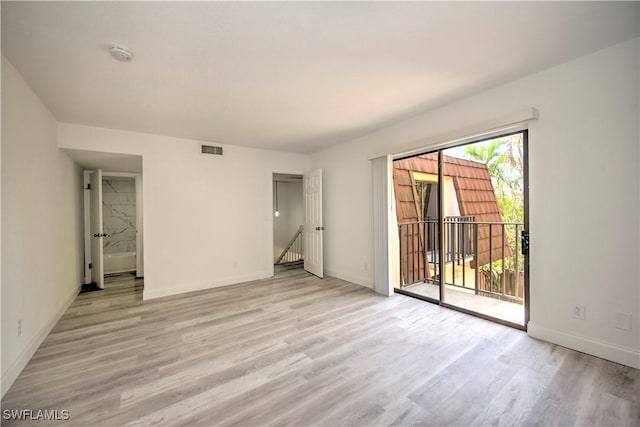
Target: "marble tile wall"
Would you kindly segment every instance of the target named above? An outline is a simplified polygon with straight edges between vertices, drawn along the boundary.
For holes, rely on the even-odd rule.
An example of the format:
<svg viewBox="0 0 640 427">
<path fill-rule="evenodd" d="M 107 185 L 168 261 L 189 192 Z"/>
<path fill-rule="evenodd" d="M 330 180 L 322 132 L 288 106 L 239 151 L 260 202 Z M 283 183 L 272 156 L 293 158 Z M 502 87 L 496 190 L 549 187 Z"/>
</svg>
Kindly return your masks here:
<svg viewBox="0 0 640 427">
<path fill-rule="evenodd" d="M 103 231 L 110 236 L 104 238 L 104 253 L 108 254 L 126 252 L 134 252 L 136 249 L 136 234 L 135 181 L 133 178 L 103 178 Z"/>
</svg>

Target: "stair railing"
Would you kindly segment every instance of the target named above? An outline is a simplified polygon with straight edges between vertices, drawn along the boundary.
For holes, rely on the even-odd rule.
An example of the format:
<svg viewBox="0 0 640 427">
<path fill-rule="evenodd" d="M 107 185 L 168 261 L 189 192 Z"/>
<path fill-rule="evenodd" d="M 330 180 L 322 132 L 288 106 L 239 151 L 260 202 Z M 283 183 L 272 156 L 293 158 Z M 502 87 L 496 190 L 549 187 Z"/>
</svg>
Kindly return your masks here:
<svg viewBox="0 0 640 427">
<path fill-rule="evenodd" d="M 302 224 L 276 260 L 275 265 L 280 264 L 291 263 L 300 261 L 304 259 L 304 249 L 302 235 L 303 227 Z"/>
</svg>

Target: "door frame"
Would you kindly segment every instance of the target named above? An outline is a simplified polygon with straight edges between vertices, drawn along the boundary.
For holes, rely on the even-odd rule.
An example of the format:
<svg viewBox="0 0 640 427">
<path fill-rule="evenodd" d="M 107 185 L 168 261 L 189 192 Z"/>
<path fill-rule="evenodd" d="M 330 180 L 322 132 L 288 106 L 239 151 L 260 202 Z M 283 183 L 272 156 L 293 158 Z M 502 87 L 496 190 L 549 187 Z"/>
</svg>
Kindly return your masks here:
<svg viewBox="0 0 640 427">
<path fill-rule="evenodd" d="M 144 249 L 143 244 L 144 240 L 143 235 L 144 231 L 143 216 L 143 190 L 142 173 L 114 172 L 102 171 L 102 178 L 109 177 L 129 177 L 134 178 L 135 182 L 136 202 L 136 227 L 137 231 L 136 238 L 136 277 L 140 278 L 144 277 Z M 91 224 L 90 201 L 91 197 L 88 185 L 90 182 L 90 175 L 96 170 L 90 169 L 83 170 L 84 230 L 84 284 L 89 284 L 92 282 L 91 273 L 89 266 L 92 262 L 91 245 Z"/>
<path fill-rule="evenodd" d="M 514 130 L 507 130 L 503 133 L 498 133 L 441 146 L 437 148 L 415 152 L 409 155 L 400 155 L 391 157 L 393 161 L 427 154 L 438 153 L 438 188 L 439 196 L 438 201 L 439 227 L 440 248 L 444 248 L 444 205 L 443 200 L 444 194 L 443 187 L 443 173 L 442 166 L 444 151 L 448 149 L 472 144 L 517 134 L 523 134 L 523 170 L 524 230 L 530 232 L 529 181 L 528 126 Z M 523 256 L 524 268 L 524 314 L 523 325 L 517 324 L 453 305 L 443 301 L 444 280 L 442 281 L 445 252 L 440 250 L 439 274 L 441 279 L 439 286 L 439 300 L 415 294 L 399 288 L 393 288 L 393 292 L 413 297 L 451 309 L 508 326 L 526 331 L 530 318 L 530 251 Z M 390 255 L 396 257 L 392 262 L 400 263 L 400 252 Z"/>
</svg>

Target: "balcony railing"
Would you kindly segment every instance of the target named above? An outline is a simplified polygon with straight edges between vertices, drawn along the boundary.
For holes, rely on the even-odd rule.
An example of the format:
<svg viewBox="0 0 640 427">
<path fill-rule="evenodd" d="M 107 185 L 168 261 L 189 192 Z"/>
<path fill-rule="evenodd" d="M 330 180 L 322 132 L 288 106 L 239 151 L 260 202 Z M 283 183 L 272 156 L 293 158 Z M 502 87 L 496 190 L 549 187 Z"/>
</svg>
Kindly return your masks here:
<svg viewBox="0 0 640 427">
<path fill-rule="evenodd" d="M 524 302 L 524 260 L 519 247 L 519 237 L 523 227 L 523 223 L 501 222 L 476 222 L 473 217 L 445 217 L 444 222 L 444 264 L 445 285 L 476 294 L 520 304 Z M 401 288 L 405 288 L 418 283 L 440 284 L 440 241 L 438 220 L 433 217 L 422 221 L 399 224 Z"/>
</svg>

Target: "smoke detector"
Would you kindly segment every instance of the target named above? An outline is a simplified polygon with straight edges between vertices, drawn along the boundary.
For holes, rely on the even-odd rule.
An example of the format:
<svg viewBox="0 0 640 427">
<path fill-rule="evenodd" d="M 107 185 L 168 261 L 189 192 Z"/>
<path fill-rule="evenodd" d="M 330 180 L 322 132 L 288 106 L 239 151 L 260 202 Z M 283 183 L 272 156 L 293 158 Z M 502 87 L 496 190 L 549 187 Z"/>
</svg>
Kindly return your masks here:
<svg viewBox="0 0 640 427">
<path fill-rule="evenodd" d="M 122 47 L 114 45 L 110 47 L 109 51 L 112 57 L 117 60 L 121 62 L 131 62 L 133 58 L 133 53 Z"/>
</svg>

